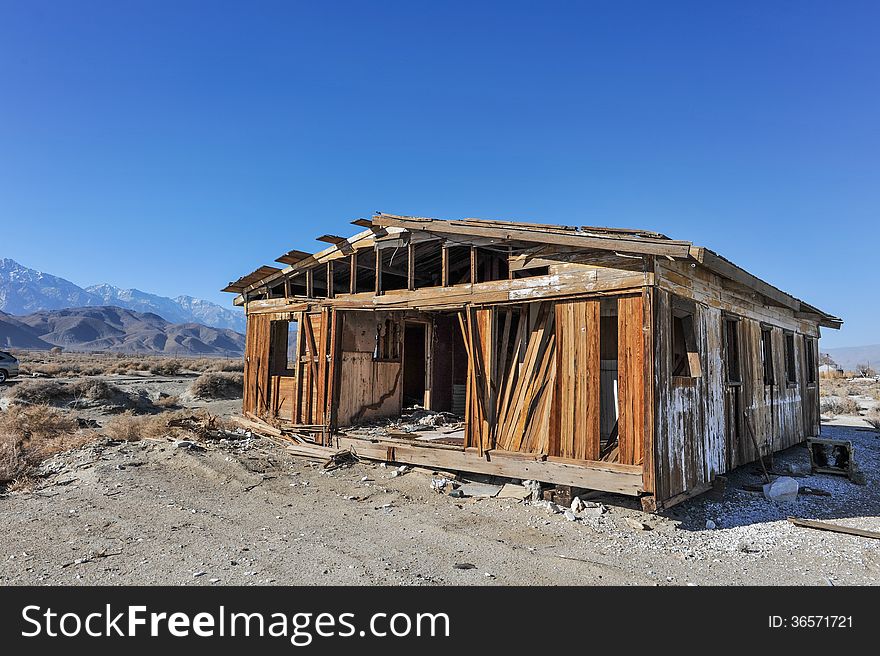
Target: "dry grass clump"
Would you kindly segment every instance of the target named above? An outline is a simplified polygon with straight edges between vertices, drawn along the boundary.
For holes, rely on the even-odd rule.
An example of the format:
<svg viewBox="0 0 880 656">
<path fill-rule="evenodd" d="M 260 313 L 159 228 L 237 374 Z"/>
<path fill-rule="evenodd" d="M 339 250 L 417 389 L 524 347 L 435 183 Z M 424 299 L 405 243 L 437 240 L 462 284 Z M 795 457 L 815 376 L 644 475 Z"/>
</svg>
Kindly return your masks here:
<svg viewBox="0 0 880 656">
<path fill-rule="evenodd" d="M 243 387 L 243 374 L 235 372 L 209 372 L 201 375 L 191 384 L 187 391 L 187 395 L 194 399 L 208 400 L 229 399 L 241 398 Z"/>
<path fill-rule="evenodd" d="M 0 484 L 8 489 L 23 489 L 29 485 L 29 474 L 42 462 L 54 454 L 80 447 L 93 439 L 95 433 L 80 430 L 75 416 L 47 405 L 31 405 L 22 407 L 13 405 L 5 412 L 0 415 Z"/>
<path fill-rule="evenodd" d="M 859 415 L 861 408 L 860 404 L 856 401 L 847 397 L 833 398 L 826 399 L 821 402 L 820 410 L 822 414 L 833 415 Z"/>
<path fill-rule="evenodd" d="M 183 438 L 198 437 L 207 431 L 214 431 L 226 429 L 226 424 L 218 417 L 204 411 L 194 413 L 183 411 L 162 413 L 155 415 L 136 415 L 130 411 L 119 415 L 106 422 L 102 432 L 111 439 L 118 441 L 136 441 L 144 439 Z"/>
<path fill-rule="evenodd" d="M 865 421 L 875 429 L 880 430 L 880 410 L 874 409 L 865 417 Z"/>
<path fill-rule="evenodd" d="M 129 410 L 107 421 L 103 428 L 103 433 L 108 437 L 116 441 L 137 441 L 142 439 L 161 438 L 170 434 L 167 425 L 168 413 L 156 415 L 136 415 Z"/>
</svg>

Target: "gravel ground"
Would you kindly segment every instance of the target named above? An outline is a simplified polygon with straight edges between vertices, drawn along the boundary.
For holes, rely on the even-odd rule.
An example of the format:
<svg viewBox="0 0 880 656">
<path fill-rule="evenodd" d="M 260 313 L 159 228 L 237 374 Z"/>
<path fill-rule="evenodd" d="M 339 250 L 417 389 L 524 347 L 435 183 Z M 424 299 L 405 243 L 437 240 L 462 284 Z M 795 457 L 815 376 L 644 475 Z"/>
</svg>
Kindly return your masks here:
<svg viewBox="0 0 880 656">
<path fill-rule="evenodd" d="M 602 507 L 584 510 L 573 522 L 538 505 L 507 499 L 457 499 L 431 491 L 431 474 L 416 470 L 393 478 L 393 468 L 363 461 L 328 473 L 319 463 L 291 456 L 273 441 L 257 438 L 207 444 L 204 450 L 183 449 L 164 439 L 121 444 L 103 441 L 46 461 L 39 489 L 0 496 L 0 584 L 187 584 L 191 585 L 336 584 L 712 585 L 773 584 L 810 585 L 877 584 L 880 580 L 880 541 L 801 528 L 785 521 L 790 514 L 880 531 L 880 497 L 877 486 L 880 461 L 879 433 L 852 426 L 825 426 L 823 435 L 853 440 L 857 461 L 869 480 L 865 487 L 828 474 L 799 478 L 799 483 L 829 491 L 832 497 L 799 496 L 797 502 L 779 507 L 740 487 L 762 482 L 755 464 L 731 473 L 726 492 L 706 494 L 660 515 L 643 514 L 632 499 L 611 494 L 597 499 Z M 776 457 L 776 470 L 809 463 L 806 448 L 795 447 Z M 216 413 L 239 407 L 236 401 L 211 406 Z M 633 528 L 632 519 L 645 523 L 651 530 Z M 708 519 L 718 528 L 706 529 Z"/>
</svg>

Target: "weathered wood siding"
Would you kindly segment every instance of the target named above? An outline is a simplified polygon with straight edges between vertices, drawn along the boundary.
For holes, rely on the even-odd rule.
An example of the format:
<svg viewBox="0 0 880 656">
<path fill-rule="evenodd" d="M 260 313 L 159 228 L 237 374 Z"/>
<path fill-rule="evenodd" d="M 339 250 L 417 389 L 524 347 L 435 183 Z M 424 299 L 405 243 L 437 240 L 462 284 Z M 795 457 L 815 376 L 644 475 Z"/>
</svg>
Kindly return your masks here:
<svg viewBox="0 0 880 656">
<path fill-rule="evenodd" d="M 804 334 L 794 333 L 794 341 L 798 380 L 793 386 L 786 383 L 785 362 L 785 331 L 780 326 L 771 326 L 760 319 L 735 315 L 721 293 L 715 307 L 696 301 L 694 323 L 702 370 L 701 376 L 689 380 L 672 377 L 672 294 L 662 288 L 657 291 L 655 339 L 658 345 L 655 357 L 656 412 L 655 471 L 657 482 L 656 496 L 660 501 L 708 486 L 714 477 L 758 458 L 750 433 L 750 428 L 763 454 L 787 448 L 819 432 L 818 390 L 807 383 Z M 741 381 L 739 385 L 729 384 L 723 337 L 725 315 L 735 319 Z M 771 329 L 774 385 L 765 385 L 762 356 L 762 325 Z M 790 317 L 783 324 L 800 328 L 800 320 Z"/>
<path fill-rule="evenodd" d="M 696 304 L 694 323 L 703 376 L 690 380 L 672 379 L 672 312 L 670 294 L 664 291 L 657 291 L 655 325 L 655 383 L 657 399 L 655 410 L 656 497 L 664 500 L 711 481 L 714 475 L 726 471 L 726 460 L 723 376 L 721 358 L 721 311 Z"/>
<path fill-rule="evenodd" d="M 269 367 L 271 328 L 271 315 L 253 315 L 248 317 L 246 332 L 245 360 L 243 402 L 243 412 L 263 417 L 269 413 L 271 400 L 270 389 L 270 371 Z"/>
<path fill-rule="evenodd" d="M 580 460 L 598 460 L 600 447 L 600 391 L 601 369 L 599 346 L 600 342 L 600 300 L 594 300 L 557 303 L 555 307 L 556 357 L 555 395 L 552 402 L 551 419 L 550 454 Z"/>
</svg>

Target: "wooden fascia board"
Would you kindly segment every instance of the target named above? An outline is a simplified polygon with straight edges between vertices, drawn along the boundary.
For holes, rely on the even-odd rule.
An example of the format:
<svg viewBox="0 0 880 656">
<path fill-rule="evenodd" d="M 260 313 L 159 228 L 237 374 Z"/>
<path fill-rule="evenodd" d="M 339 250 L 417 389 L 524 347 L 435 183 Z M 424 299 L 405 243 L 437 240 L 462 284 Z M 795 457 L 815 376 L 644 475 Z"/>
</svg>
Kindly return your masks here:
<svg viewBox="0 0 880 656">
<path fill-rule="evenodd" d="M 686 241 L 633 239 L 591 236 L 576 233 L 556 232 L 522 228 L 512 225 L 492 227 L 446 221 L 392 217 L 387 215 L 376 215 L 372 221 L 376 225 L 432 232 L 437 234 L 474 236 L 495 238 L 507 241 L 522 241 L 536 243 L 545 243 L 603 250 L 668 256 L 675 258 L 689 258 L 691 243 Z"/>
</svg>

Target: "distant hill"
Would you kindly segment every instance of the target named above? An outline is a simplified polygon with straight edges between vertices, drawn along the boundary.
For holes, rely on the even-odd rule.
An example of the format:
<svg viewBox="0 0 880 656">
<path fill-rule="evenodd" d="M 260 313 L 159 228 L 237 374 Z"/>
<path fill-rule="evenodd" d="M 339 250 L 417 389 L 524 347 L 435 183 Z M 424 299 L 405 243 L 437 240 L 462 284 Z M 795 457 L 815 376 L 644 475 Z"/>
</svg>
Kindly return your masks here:
<svg viewBox="0 0 880 656">
<path fill-rule="evenodd" d="M 880 344 L 871 345 L 826 349 L 820 348 L 821 353 L 828 353 L 837 364 L 847 371 L 853 371 L 858 364 L 867 363 L 875 369 L 880 371 Z"/>
<path fill-rule="evenodd" d="M 0 259 L 0 310 L 15 315 L 23 315 L 39 311 L 71 308 L 113 306 L 130 309 L 142 313 L 153 313 L 174 324 L 197 323 L 244 333 L 246 321 L 242 310 L 224 307 L 215 303 L 185 295 L 174 298 L 164 297 L 134 289 L 122 289 L 109 284 L 101 284 L 82 288 L 62 278 L 26 267 L 11 259 Z"/>
<path fill-rule="evenodd" d="M 113 306 L 102 306 L 40 311 L 16 318 L 0 312 L 0 344 L 6 348 L 45 349 L 60 346 L 68 350 L 83 351 L 98 350 L 134 354 L 138 353 L 186 356 L 234 356 L 242 354 L 244 349 L 244 335 L 231 330 L 214 328 L 196 323 L 174 324 L 153 313 L 144 313 Z"/>
<path fill-rule="evenodd" d="M 10 315 L 0 312 L 0 349 L 16 348 L 34 350 L 49 350 L 53 345 L 41 339 L 31 332 L 31 327 L 22 324 L 16 319 Z"/>
</svg>

